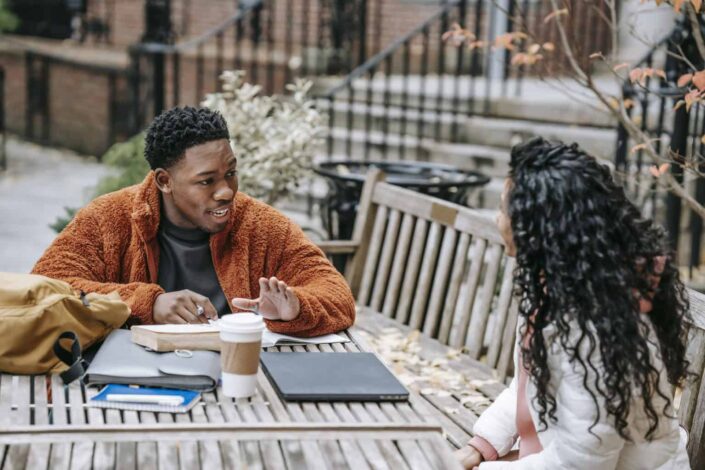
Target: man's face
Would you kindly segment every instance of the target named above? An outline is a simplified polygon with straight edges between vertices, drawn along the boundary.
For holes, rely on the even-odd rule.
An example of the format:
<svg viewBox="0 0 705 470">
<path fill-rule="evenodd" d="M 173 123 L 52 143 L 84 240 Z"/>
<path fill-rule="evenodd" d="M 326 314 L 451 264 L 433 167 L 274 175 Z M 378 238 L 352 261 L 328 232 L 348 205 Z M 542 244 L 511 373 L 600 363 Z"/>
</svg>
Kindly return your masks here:
<svg viewBox="0 0 705 470">
<path fill-rule="evenodd" d="M 224 229 L 229 219 L 233 200 L 238 190 L 237 162 L 227 139 L 220 139 L 195 146 L 186 150 L 184 157 L 167 170 L 159 168 L 155 172 L 155 177 L 162 194 L 165 214 L 172 223 L 183 228 L 198 228 L 209 233 L 217 233 Z"/>
</svg>

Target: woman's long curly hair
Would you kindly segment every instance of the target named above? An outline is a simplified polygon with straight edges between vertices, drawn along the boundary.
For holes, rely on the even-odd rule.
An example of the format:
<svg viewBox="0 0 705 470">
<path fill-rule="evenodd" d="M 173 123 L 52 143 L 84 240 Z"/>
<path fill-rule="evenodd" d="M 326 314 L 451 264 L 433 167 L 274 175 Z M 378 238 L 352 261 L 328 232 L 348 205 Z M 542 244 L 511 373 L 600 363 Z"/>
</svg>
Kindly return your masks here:
<svg viewBox="0 0 705 470">
<path fill-rule="evenodd" d="M 612 178 L 608 167 L 599 163 L 575 144 L 551 143 L 539 137 L 512 148 L 510 182 L 505 208 L 510 219 L 516 251 L 515 285 L 520 301 L 519 310 L 532 334 L 528 347 L 522 346 L 522 358 L 537 389 L 536 401 L 541 428 L 546 428 L 548 420 L 556 422 L 556 399 L 549 386 L 551 372 L 547 364 L 548 353 L 544 328 L 552 324 L 556 330 L 556 338 L 568 353 L 571 361 L 579 363 L 586 374 L 584 382 L 596 405 L 599 420 L 598 394 L 604 399 L 605 409 L 622 438 L 630 439 L 627 429 L 632 390 L 641 395 L 650 426 L 644 438 L 649 439 L 658 426 L 659 416 L 667 411 L 655 409 L 651 398 L 658 392 L 670 405 L 670 400 L 658 386 L 659 372 L 651 361 L 645 331 L 647 317 L 640 312 L 638 295 L 647 296 L 651 288 L 649 277 L 655 275 L 654 257 L 667 255 L 667 260 L 648 314 L 658 338 L 662 360 L 670 383 L 677 384 L 686 376 L 688 364 L 685 358 L 684 323 L 688 302 L 663 230 L 643 217 Z M 577 324 L 580 329 L 577 342 L 568 340 Z M 592 359 L 597 347 L 601 356 L 601 364 L 593 363 Z M 595 383 L 588 383 L 588 369 L 594 371 Z M 587 345 L 589 349 L 587 356 L 578 352 Z"/>
</svg>

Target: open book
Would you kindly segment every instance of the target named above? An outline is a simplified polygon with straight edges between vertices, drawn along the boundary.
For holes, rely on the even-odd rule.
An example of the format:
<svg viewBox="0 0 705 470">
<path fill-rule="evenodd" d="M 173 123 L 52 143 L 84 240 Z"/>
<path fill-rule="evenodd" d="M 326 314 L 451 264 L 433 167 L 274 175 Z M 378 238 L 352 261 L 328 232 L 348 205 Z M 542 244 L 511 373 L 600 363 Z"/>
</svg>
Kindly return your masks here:
<svg viewBox="0 0 705 470">
<path fill-rule="evenodd" d="M 216 321 L 209 324 L 138 325 L 131 327 L 132 341 L 155 351 L 173 351 L 177 349 L 219 351 L 220 347 L 218 322 Z M 275 333 L 265 328 L 262 339 L 262 347 L 267 347 L 287 345 L 318 344 L 342 343 L 350 341 L 346 337 L 336 334 L 330 334 L 321 336 L 304 338 Z"/>
</svg>

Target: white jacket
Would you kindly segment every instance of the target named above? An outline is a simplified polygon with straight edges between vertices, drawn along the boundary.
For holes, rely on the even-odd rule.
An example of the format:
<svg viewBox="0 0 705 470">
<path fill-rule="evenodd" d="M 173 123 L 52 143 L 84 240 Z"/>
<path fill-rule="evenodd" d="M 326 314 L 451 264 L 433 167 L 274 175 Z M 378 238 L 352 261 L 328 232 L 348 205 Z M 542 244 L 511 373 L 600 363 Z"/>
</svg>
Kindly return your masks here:
<svg viewBox="0 0 705 470">
<path fill-rule="evenodd" d="M 548 362 L 551 372 L 550 386 L 556 399 L 556 423 L 548 422 L 548 428 L 542 431 L 533 399 L 536 395 L 536 388 L 530 378 L 527 382 L 526 393 L 531 416 L 538 433 L 543 451 L 513 462 L 484 462 L 478 467 L 482 470 L 554 469 L 627 470 L 646 469 L 677 470 L 690 469 L 686 448 L 687 438 L 685 432 L 680 430 L 677 419 L 660 415 L 659 425 L 650 442 L 644 439 L 648 425 L 639 394 L 635 389 L 630 409 L 628 431 L 634 440 L 630 442 L 621 438 L 604 410 L 603 402 L 597 394 L 601 409 L 599 422 L 592 428 L 592 435 L 588 430 L 595 420 L 596 408 L 593 399 L 586 389 L 583 380 L 586 371 L 575 361 L 571 364 L 567 353 L 551 336 L 556 332 L 547 326 L 543 331 L 548 345 Z M 517 379 L 516 375 L 509 388 L 503 391 L 492 405 L 483 413 L 474 426 L 474 433 L 492 444 L 500 457 L 508 453 L 516 442 Z M 656 338 L 651 323 L 647 320 L 651 361 L 661 371 L 659 387 L 669 395 L 670 386 L 662 363 Z M 657 393 L 652 399 L 654 409 L 660 413 L 666 402 Z M 580 347 L 581 357 L 586 358 L 590 352 L 587 339 Z M 598 347 L 591 361 L 599 367 L 601 362 Z M 588 371 L 588 384 L 594 383 L 594 371 Z M 570 339 L 576 344 L 579 334 L 577 328 Z M 519 349 L 517 345 L 514 361 L 516 371 Z M 676 413 L 670 408 L 667 413 L 673 417 Z"/>
</svg>

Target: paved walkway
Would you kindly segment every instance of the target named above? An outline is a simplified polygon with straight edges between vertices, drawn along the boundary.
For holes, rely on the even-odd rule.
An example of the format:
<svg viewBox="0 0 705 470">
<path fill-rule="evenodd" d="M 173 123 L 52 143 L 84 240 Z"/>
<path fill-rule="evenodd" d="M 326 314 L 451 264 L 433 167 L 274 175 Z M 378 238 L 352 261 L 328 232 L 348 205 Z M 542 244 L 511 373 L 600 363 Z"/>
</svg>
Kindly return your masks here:
<svg viewBox="0 0 705 470">
<path fill-rule="evenodd" d="M 48 226 L 65 213 L 64 207 L 80 207 L 90 200 L 96 181 L 108 172 L 107 167 L 98 164 L 94 158 L 79 156 L 73 152 L 42 147 L 9 137 L 7 144 L 8 169 L 0 172 L 0 271 L 19 272 L 28 272 L 57 234 Z"/>
</svg>

